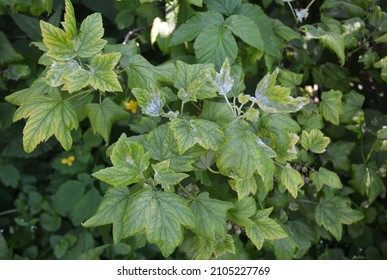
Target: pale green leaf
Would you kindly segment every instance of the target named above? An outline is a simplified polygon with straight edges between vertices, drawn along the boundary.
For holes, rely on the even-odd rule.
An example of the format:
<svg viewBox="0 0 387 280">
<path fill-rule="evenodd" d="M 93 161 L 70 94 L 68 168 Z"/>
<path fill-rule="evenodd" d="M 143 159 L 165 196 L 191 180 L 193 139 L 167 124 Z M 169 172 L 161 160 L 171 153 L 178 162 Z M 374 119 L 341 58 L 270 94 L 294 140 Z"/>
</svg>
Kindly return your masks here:
<svg viewBox="0 0 387 280">
<path fill-rule="evenodd" d="M 229 182 L 232 188 L 232 189 L 236 191 L 238 195 L 238 199 L 240 200 L 244 198 L 249 196 L 251 194 L 255 195 L 257 191 L 258 187 L 257 183 L 254 177 L 255 176 L 253 176 L 246 180 L 247 179 L 240 178 L 237 176 L 229 176 L 233 178 L 233 180 Z"/>
<path fill-rule="evenodd" d="M 98 171 L 92 174 L 92 175 L 100 180 L 105 182 L 114 186 L 126 186 L 135 183 L 139 182 L 142 177 L 142 173 L 148 168 L 151 155 L 150 152 L 145 153 L 143 146 L 137 143 L 131 142 L 126 140 L 125 137 L 121 137 L 115 144 L 112 150 L 111 159 L 114 167 L 109 167 Z"/>
<path fill-rule="evenodd" d="M 130 116 L 124 109 L 116 104 L 109 98 L 105 98 L 101 104 L 89 103 L 85 105 L 85 110 L 88 117 L 90 121 L 93 132 L 102 136 L 107 144 L 109 142 L 111 129 L 114 123 L 120 120 L 124 120 L 129 118 Z"/>
<path fill-rule="evenodd" d="M 71 130 L 78 128 L 78 122 L 76 114 L 71 104 L 67 101 L 63 100 L 60 94 L 51 93 L 46 95 L 32 97 L 26 102 L 22 103 L 14 115 L 14 122 L 23 118 L 27 119 L 27 121 L 23 131 L 23 147 L 27 153 L 32 152 L 40 142 L 46 141 L 53 135 L 55 136 L 65 150 L 69 150 L 71 148 L 72 144 Z"/>
<path fill-rule="evenodd" d="M 196 252 L 195 259 L 198 260 L 207 260 L 212 256 L 213 252 L 213 248 L 212 241 L 209 239 L 198 236 L 197 250 Z"/>
<path fill-rule="evenodd" d="M 259 29 L 255 22 L 249 18 L 243 15 L 232 15 L 225 20 L 225 24 L 231 31 L 234 35 L 238 36 L 241 40 L 250 45 L 264 52 L 264 43 Z"/>
<path fill-rule="evenodd" d="M 313 104 L 314 103 L 310 103 L 308 104 L 302 108 L 302 110 L 298 112 L 297 119 L 298 123 L 303 126 L 304 130 L 309 132 L 313 129 L 320 129 L 324 128 L 323 119 L 319 112 L 317 105 Z"/>
<path fill-rule="evenodd" d="M 149 84 L 154 85 L 157 81 L 154 72 L 154 66 L 147 61 L 143 56 L 139 55 L 136 55 L 120 63 L 126 72 L 128 77 L 127 81 L 129 88 L 147 88 Z"/>
<path fill-rule="evenodd" d="M 321 198 L 319 203 L 316 208 L 315 213 L 316 223 L 328 230 L 338 241 L 341 240 L 342 234 L 342 224 L 349 225 L 353 223 L 357 222 L 363 219 L 363 214 L 360 212 L 351 208 L 349 204 L 349 199 L 344 198 L 336 196 L 328 198 Z"/>
<path fill-rule="evenodd" d="M 304 185 L 304 181 L 300 173 L 294 169 L 288 164 L 283 168 L 281 170 L 281 181 L 282 185 L 286 188 L 293 197 L 294 198 L 298 197 L 297 196 L 298 189 L 302 187 Z"/>
<path fill-rule="evenodd" d="M 119 62 L 121 54 L 119 53 L 110 53 L 106 54 L 94 55 L 90 62 L 90 67 L 89 74 L 90 72 L 89 81 L 91 86 L 96 89 L 101 91 L 116 92 L 121 92 L 122 88 L 119 82 L 117 74 L 113 70 L 116 64 Z"/>
<path fill-rule="evenodd" d="M 72 41 L 62 29 L 58 28 L 47 22 L 41 21 L 40 26 L 42 32 L 43 42 L 46 46 L 48 48 L 47 55 L 55 59 L 62 60 L 75 57 L 77 54 L 75 48 L 75 41 Z"/>
<path fill-rule="evenodd" d="M 297 246 L 293 237 L 293 233 L 290 230 L 286 225 L 282 225 L 282 227 L 287 236 L 283 238 L 272 240 L 268 240 L 267 243 L 269 248 L 273 251 L 275 256 L 277 260 L 290 260 L 294 258 L 296 254 Z"/>
<path fill-rule="evenodd" d="M 217 152 L 217 165 L 222 174 L 227 175 L 235 174 L 246 180 L 250 179 L 257 170 L 261 177 L 269 170 L 268 166 L 273 164 L 270 158 L 275 157 L 276 153 L 272 149 L 262 142 L 262 141 L 259 137 L 249 130 L 249 126 L 245 121 L 240 120 L 232 123 L 227 127 L 224 141 L 219 148 Z"/>
<path fill-rule="evenodd" d="M 290 95 L 291 89 L 275 85 L 277 77 L 279 73 L 278 67 L 273 73 L 269 73 L 263 77 L 261 81 L 257 85 L 255 93 L 255 101 L 262 110 L 269 113 L 274 113 L 283 112 L 287 113 L 294 112 L 301 110 L 303 106 L 309 103 L 309 99 L 305 97 L 298 97 L 294 98 Z"/>
<path fill-rule="evenodd" d="M 237 57 L 238 49 L 237 44 L 229 29 L 216 25 L 210 25 L 203 31 L 199 35 L 195 41 L 194 45 L 195 53 L 199 63 L 214 63 L 217 68 L 221 67 L 227 57 L 232 65 Z"/>
<path fill-rule="evenodd" d="M 235 119 L 230 109 L 225 102 L 214 102 L 206 100 L 203 103 L 203 107 L 201 113 L 199 117 L 203 119 L 217 123 L 219 126 L 223 126 L 230 123 Z"/>
<path fill-rule="evenodd" d="M 122 239 L 123 231 L 122 233 L 123 228 L 124 216 L 129 203 L 131 198 L 129 194 L 129 189 L 126 187 L 117 187 L 115 188 L 109 188 L 106 193 L 102 201 L 97 210 L 96 214 L 83 223 L 83 226 L 88 227 L 92 227 L 104 225 L 109 224 L 113 224 L 113 240 L 116 245 Z"/>
<path fill-rule="evenodd" d="M 270 213 L 272 212 L 273 208 L 268 208 L 261 210 L 257 211 L 255 215 L 252 219 L 254 223 L 254 225 L 246 227 L 246 232 L 247 236 L 256 247 L 259 251 L 261 249 L 265 240 L 274 240 L 283 238 L 287 237 L 287 235 L 278 223 L 274 220 L 269 217 Z"/>
<path fill-rule="evenodd" d="M 226 230 L 226 214 L 229 209 L 233 207 L 232 203 L 210 198 L 208 192 L 203 192 L 198 195 L 198 197 L 191 203 L 190 207 L 195 217 L 195 227 L 191 230 L 198 235 L 208 239 L 214 240 L 218 237 L 225 237 L 227 233 Z"/>
<path fill-rule="evenodd" d="M 261 117 L 261 124 L 268 128 L 276 128 L 294 133 L 298 133 L 301 129 L 299 124 L 294 120 L 293 120 L 289 114 L 283 113 L 277 113 L 273 114 L 264 112 Z"/>
<path fill-rule="evenodd" d="M 364 113 L 362 109 L 363 104 L 365 100 L 365 96 L 354 91 L 350 91 L 350 92 L 343 95 L 343 112 L 340 116 L 340 122 L 349 124 L 355 122 L 359 119 L 362 120 L 364 115 Z"/>
<path fill-rule="evenodd" d="M 150 86 L 150 90 L 147 90 L 139 88 L 133 88 L 132 91 L 133 94 L 136 98 L 140 107 L 141 107 L 142 112 L 147 115 L 156 117 L 162 115 L 163 113 L 163 108 L 165 104 L 165 99 L 163 94 L 159 88 L 155 85 L 154 86 Z"/>
<path fill-rule="evenodd" d="M 170 42 L 170 46 L 178 45 L 186 41 L 190 41 L 197 37 L 199 34 L 201 32 L 210 25 L 217 25 L 221 26 L 223 24 L 224 20 L 221 14 L 213 11 L 209 11 L 205 12 L 201 12 L 197 13 L 191 18 L 181 25 L 173 32 L 172 37 Z"/>
<path fill-rule="evenodd" d="M 157 184 L 161 184 L 164 190 L 169 191 L 171 191 L 173 186 L 174 186 L 184 179 L 184 178 L 188 177 L 188 174 L 182 173 L 177 173 L 174 171 L 170 169 L 170 160 L 165 160 L 167 161 L 160 162 L 156 164 L 152 164 L 152 167 L 155 172 L 154 177 L 154 179 Z"/>
<path fill-rule="evenodd" d="M 321 101 L 319 105 L 319 109 L 324 119 L 336 125 L 340 124 L 339 123 L 339 118 L 340 116 L 343 112 L 342 99 L 341 101 L 342 96 L 342 92 L 335 90 L 331 90 L 327 92 L 323 92 L 321 95 Z"/>
<path fill-rule="evenodd" d="M 220 128 L 216 123 L 210 121 L 198 119 L 185 120 L 181 119 L 176 119 L 171 122 L 171 128 L 174 132 L 174 136 L 178 144 L 179 154 L 183 154 L 197 143 L 205 149 L 207 150 L 211 149 L 217 151 L 220 144 L 223 138 L 223 133 Z"/>
<path fill-rule="evenodd" d="M 323 167 L 320 167 L 318 171 L 312 172 L 309 177 L 317 187 L 317 190 L 321 190 L 324 185 L 328 186 L 334 189 L 341 189 L 343 186 L 339 177 L 337 173 L 331 171 Z"/>
<path fill-rule="evenodd" d="M 201 99 L 215 97 L 217 89 L 213 81 L 215 75 L 215 71 L 213 65 L 209 64 L 198 64 L 190 65 L 180 61 L 176 61 L 176 76 L 174 80 L 174 87 L 179 89 L 178 95 L 180 99 L 184 102 L 192 101 L 196 101 L 197 98 Z"/>
<path fill-rule="evenodd" d="M 74 39 L 77 35 L 77 31 L 75 14 L 73 6 L 70 0 L 66 0 L 65 3 L 65 7 L 64 22 L 62 22 L 62 25 L 66 33 L 70 40 Z"/>
<path fill-rule="evenodd" d="M 378 168 L 374 161 L 368 164 L 353 164 L 351 168 L 352 170 L 352 178 L 349 182 L 352 187 L 359 193 L 368 197 L 369 203 L 371 203 L 377 198 L 379 194 L 385 191 L 385 186 L 383 180 L 379 176 L 377 172 Z"/>
<path fill-rule="evenodd" d="M 213 251 L 215 256 L 218 257 L 223 255 L 227 253 L 235 254 L 235 251 L 234 240 L 230 234 L 228 234 L 224 237 L 216 238 L 217 239 L 211 241 L 212 243 Z"/>
<path fill-rule="evenodd" d="M 49 69 L 46 74 L 45 79 L 46 83 L 52 87 L 57 87 L 63 85 L 68 81 L 66 80 L 68 75 L 82 69 L 78 62 L 73 59 L 68 59 L 64 61 L 53 61 L 49 67 Z"/>
<path fill-rule="evenodd" d="M 310 150 L 314 153 L 323 153 L 326 151 L 326 147 L 328 146 L 330 142 L 330 138 L 323 135 L 323 134 L 320 130 L 316 129 L 312 129 L 309 134 L 308 132 L 304 130 L 302 131 L 301 142 L 302 147 L 306 150 Z"/>
<path fill-rule="evenodd" d="M 80 27 L 80 33 L 76 41 L 74 46 L 78 56 L 85 58 L 91 57 L 99 53 L 103 48 L 108 41 L 101 39 L 104 34 L 104 30 L 102 22 L 102 17 L 100 13 L 95 13 L 88 16 L 82 23 Z"/>
<path fill-rule="evenodd" d="M 186 201 L 176 194 L 168 192 L 163 192 L 146 190 L 139 193 L 134 196 L 126 209 L 123 228 L 123 237 L 127 237 L 135 235 L 145 231 L 148 241 L 157 245 L 164 257 L 169 256 L 183 240 L 183 226 L 191 228 L 194 227 L 194 215 L 188 206 Z"/>
<path fill-rule="evenodd" d="M 256 203 L 253 197 L 250 196 L 240 200 L 234 202 L 234 207 L 228 211 L 228 215 L 231 220 L 235 223 L 244 227 L 253 226 L 254 224 L 252 220 L 250 219 L 255 213 L 257 209 L 256 208 Z"/>
<path fill-rule="evenodd" d="M 174 137 L 172 129 L 170 129 L 169 125 L 165 124 L 154 129 L 149 133 L 144 141 L 144 147 L 148 150 L 152 152 L 152 159 L 159 161 L 164 161 L 170 159 L 170 168 L 177 172 L 186 172 L 191 171 L 195 168 L 191 165 L 196 162 L 198 157 L 201 153 L 194 148 L 188 151 L 183 155 L 179 155 L 177 143 Z"/>
</svg>

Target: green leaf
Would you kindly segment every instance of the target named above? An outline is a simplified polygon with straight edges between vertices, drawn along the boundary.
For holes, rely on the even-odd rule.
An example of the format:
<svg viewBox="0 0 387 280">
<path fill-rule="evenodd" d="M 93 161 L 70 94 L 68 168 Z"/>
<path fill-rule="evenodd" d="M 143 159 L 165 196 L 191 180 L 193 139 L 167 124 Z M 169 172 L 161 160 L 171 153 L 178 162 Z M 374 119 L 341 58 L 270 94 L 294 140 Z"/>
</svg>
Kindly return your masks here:
<svg viewBox="0 0 387 280">
<path fill-rule="evenodd" d="M 5 239 L 1 233 L 0 235 L 0 259 L 7 259 L 8 253 L 8 249 L 9 251 L 6 240 Z"/>
<path fill-rule="evenodd" d="M 292 119 L 290 115 L 285 113 L 276 113 L 274 114 L 270 113 L 266 113 L 264 112 L 261 117 L 261 124 L 270 129 L 272 128 L 276 128 L 282 130 L 294 133 L 298 133 L 301 129 L 299 124 L 296 121 Z"/>
<path fill-rule="evenodd" d="M 15 188 L 17 187 L 19 182 L 21 178 L 19 170 L 14 166 L 9 164 L 3 165 L 0 164 L 0 180 L 5 186 L 9 186 Z"/>
<path fill-rule="evenodd" d="M 387 33 L 375 39 L 375 42 L 379 44 L 383 43 L 387 43 Z"/>
<path fill-rule="evenodd" d="M 194 45 L 195 53 L 199 63 L 214 63 L 217 68 L 221 67 L 227 57 L 232 65 L 237 57 L 238 50 L 237 43 L 232 35 L 230 30 L 224 27 L 216 25 L 210 25 L 203 31 L 199 35 L 195 41 Z"/>
<path fill-rule="evenodd" d="M 8 64 L 12 62 L 19 61 L 23 59 L 23 56 L 21 55 L 17 52 L 16 51 L 8 40 L 4 33 L 0 30 L 0 53 L 2 54 L 0 57 L 0 65 Z"/>
<path fill-rule="evenodd" d="M 147 88 L 148 84 L 153 85 L 157 82 L 154 72 L 154 66 L 147 61 L 143 56 L 139 55 L 134 55 L 129 59 L 125 59 L 125 61 L 121 61 L 121 64 L 127 73 L 128 79 L 127 81 L 129 88 Z"/>
<path fill-rule="evenodd" d="M 327 149 L 327 153 L 329 157 L 332 161 L 333 165 L 336 170 L 343 170 L 347 171 L 349 170 L 351 166 L 351 162 L 349 158 L 349 156 L 354 148 L 355 148 L 355 143 L 349 142 L 343 142 L 339 141 L 330 144 Z"/>
<path fill-rule="evenodd" d="M 93 187 L 83 195 L 81 199 L 77 201 L 76 205 L 73 208 L 70 213 L 70 218 L 73 225 L 77 227 L 80 226 L 83 221 L 84 221 L 94 213 L 97 209 L 101 201 L 101 197 L 99 192 L 97 188 Z"/>
<path fill-rule="evenodd" d="M 174 87 L 179 89 L 178 95 L 180 99 L 184 102 L 192 101 L 196 101 L 198 97 L 200 99 L 215 97 L 217 89 L 213 81 L 213 77 L 215 76 L 215 71 L 213 65 L 209 64 L 198 64 L 190 65 L 180 61 L 176 61 L 176 70 L 177 68 L 176 76 L 174 82 Z"/>
<path fill-rule="evenodd" d="M 71 130 L 78 127 L 77 117 L 73 107 L 68 101 L 63 100 L 60 94 L 48 94 L 43 96 L 36 96 L 32 97 L 18 108 L 14 115 L 14 121 L 17 121 L 23 118 L 27 119 L 27 121 L 23 131 L 23 147 L 27 153 L 32 152 L 40 142 L 46 141 L 53 135 L 55 136 L 65 150 L 69 150 L 71 148 L 72 144 Z"/>
<path fill-rule="evenodd" d="M 264 45 L 262 37 L 258 27 L 253 20 L 243 15 L 232 15 L 225 20 L 225 24 L 231 31 L 234 35 L 238 36 L 241 40 L 250 45 L 264 52 Z"/>
<path fill-rule="evenodd" d="M 192 229 L 194 233 L 207 239 L 216 240 L 217 237 L 226 237 L 226 215 L 227 211 L 233 207 L 232 203 L 210 198 L 208 192 L 203 192 L 198 195 L 198 197 L 191 203 L 190 208 L 194 214 L 195 220 L 195 227 Z"/>
<path fill-rule="evenodd" d="M 343 112 L 340 116 L 340 122 L 343 123 L 353 123 L 358 118 L 362 118 L 364 114 L 362 107 L 365 100 L 365 96 L 354 91 L 350 91 L 349 93 L 343 95 Z"/>
<path fill-rule="evenodd" d="M 350 206 L 350 200 L 348 199 L 336 196 L 328 198 L 322 197 L 319 203 L 316 208 L 315 213 L 315 218 L 317 223 L 322 226 L 330 232 L 338 241 L 341 240 L 342 234 L 342 224 L 350 225 L 363 219 L 363 214 L 357 210 L 353 210 Z"/>
<path fill-rule="evenodd" d="M 230 110 L 229 106 L 224 102 L 214 102 L 206 100 L 203 103 L 203 107 L 201 113 L 199 117 L 203 119 L 217 123 L 219 126 L 223 126 L 230 123 L 234 120 L 234 117 Z"/>
<path fill-rule="evenodd" d="M 304 185 L 304 181 L 300 173 L 294 169 L 288 164 L 283 168 L 281 170 L 281 181 L 282 185 L 286 188 L 293 197 L 294 198 L 298 197 L 297 196 L 298 189 L 302 187 Z"/>
<path fill-rule="evenodd" d="M 167 191 L 171 191 L 173 186 L 177 184 L 185 178 L 189 176 L 188 174 L 182 173 L 176 173 L 175 171 L 171 170 L 170 169 L 170 160 L 167 160 L 156 164 L 152 164 L 152 168 L 155 170 L 154 179 L 157 184 L 161 184 L 162 187 Z"/>
<path fill-rule="evenodd" d="M 105 98 L 101 104 L 89 103 L 85 105 L 85 110 L 88 117 L 90 121 L 93 132 L 102 136 L 107 144 L 109 142 L 111 130 L 114 123 L 120 120 L 124 120 L 129 118 L 130 116 L 126 111 L 115 103 L 109 98 Z"/>
<path fill-rule="evenodd" d="M 163 108 L 165 104 L 165 99 L 161 90 L 155 85 L 151 86 L 150 90 L 147 90 L 139 88 L 133 88 L 132 91 L 133 94 L 136 98 L 141 108 L 143 113 L 147 115 L 156 117 L 162 115 L 163 113 Z"/>
<path fill-rule="evenodd" d="M 294 98 L 290 96 L 291 89 L 275 85 L 277 77 L 279 73 L 278 67 L 273 73 L 266 74 L 263 78 L 257 85 L 255 93 L 255 101 L 262 110 L 269 113 L 274 113 L 283 112 L 287 113 L 294 112 L 301 110 L 303 106 L 309 103 L 309 99 L 304 97 L 298 97 Z"/>
<path fill-rule="evenodd" d="M 356 191 L 362 195 L 366 195 L 370 204 L 377 198 L 379 194 L 385 191 L 385 186 L 382 179 L 379 176 L 377 172 L 378 168 L 374 161 L 368 164 L 354 164 L 351 166 L 352 172 L 352 178 L 349 183 Z"/>
<path fill-rule="evenodd" d="M 123 233 L 123 237 L 127 237 L 135 235 L 145 231 L 148 241 L 157 245 L 164 257 L 169 256 L 183 240 L 183 233 L 182 226 L 191 228 L 194 227 L 194 215 L 183 198 L 174 193 L 145 190 L 133 196 L 131 201 L 128 206 L 124 218 Z"/>
<path fill-rule="evenodd" d="M 233 14 L 241 4 L 241 1 L 239 0 L 205 0 L 205 2 L 207 6 L 208 9 L 214 11 L 221 13 L 227 16 Z"/>
<path fill-rule="evenodd" d="M 250 179 L 253 174 L 257 171 L 263 177 L 266 172 L 273 163 L 270 159 L 276 156 L 276 154 L 272 149 L 262 142 L 259 137 L 249 130 L 249 125 L 245 122 L 241 120 L 234 122 L 227 127 L 224 140 L 217 152 L 217 165 L 222 174 L 226 175 L 235 174 L 246 180 Z"/>
<path fill-rule="evenodd" d="M 212 241 L 209 239 L 203 238 L 199 236 L 198 237 L 197 248 L 195 258 L 197 260 L 209 260 L 213 253 L 213 245 Z"/>
<path fill-rule="evenodd" d="M 179 154 L 183 154 L 197 143 L 205 149 L 207 150 L 211 149 L 216 152 L 223 138 L 223 133 L 220 128 L 216 123 L 210 121 L 198 119 L 185 120 L 181 119 L 176 119 L 171 122 L 171 128 L 174 132 L 174 136 L 177 142 Z"/>
<path fill-rule="evenodd" d="M 274 208 L 268 208 L 261 210 L 257 211 L 255 215 L 252 219 L 254 223 L 254 225 L 246 227 L 246 232 L 247 236 L 256 247 L 260 251 L 262 247 L 265 240 L 274 240 L 283 238 L 287 237 L 287 235 L 278 223 L 274 220 L 268 217 Z"/>
<path fill-rule="evenodd" d="M 343 111 L 342 100 L 341 102 L 342 93 L 339 91 L 331 90 L 327 92 L 323 92 L 321 96 L 321 102 L 319 106 L 319 109 L 324 119 L 336 125 L 340 124 L 339 123 L 339 118 Z"/>
<path fill-rule="evenodd" d="M 293 237 L 293 234 L 288 227 L 283 225 L 284 232 L 288 235 L 287 236 L 281 239 L 269 240 L 267 242 L 270 248 L 274 253 L 275 256 L 277 260 L 289 260 L 294 258 L 296 254 L 297 246 Z"/>
<path fill-rule="evenodd" d="M 298 112 L 297 119 L 298 123 L 302 125 L 304 128 L 304 130 L 309 132 L 313 129 L 321 129 L 324 127 L 323 120 L 322 116 L 319 113 L 318 107 L 315 104 L 311 103 L 303 107 L 301 111 Z"/>
<path fill-rule="evenodd" d="M 55 210 L 62 216 L 67 216 L 82 197 L 85 190 L 85 183 L 78 181 L 70 180 L 60 185 L 56 193 L 52 197 L 52 205 Z"/>
<path fill-rule="evenodd" d="M 94 13 L 96 14 L 89 15 L 82 23 L 80 27 L 80 33 L 78 37 L 74 46 L 78 56 L 85 58 L 92 57 L 100 52 L 108 41 L 101 39 L 104 34 L 104 30 L 102 22 L 102 16 L 98 13 Z"/>
<path fill-rule="evenodd" d="M 128 206 L 130 202 L 131 198 L 129 194 L 129 189 L 126 187 L 118 187 L 114 188 L 109 188 L 106 193 L 94 216 L 93 216 L 83 223 L 83 227 L 92 227 L 104 225 L 109 224 L 113 224 L 113 239 L 115 244 L 118 244 L 122 238 L 123 234 L 123 226 L 125 213 Z"/>
<path fill-rule="evenodd" d="M 305 34 L 305 39 L 309 40 L 312 39 L 316 39 L 321 40 L 322 44 L 330 49 L 334 52 L 335 52 L 338 57 L 340 61 L 341 66 L 344 65 L 345 61 L 344 42 L 344 35 L 333 32 L 326 31 L 320 28 L 321 27 L 316 28 L 313 26 L 309 25 L 305 25 L 301 27 L 304 30 Z"/>
<path fill-rule="evenodd" d="M 318 191 L 322 189 L 324 185 L 326 185 L 334 189 L 339 189 L 343 188 L 343 186 L 337 173 L 331 171 L 322 167 L 321 166 L 317 172 L 312 172 L 309 177 L 317 187 Z"/>
<path fill-rule="evenodd" d="M 170 42 L 170 46 L 177 45 L 187 41 L 187 42 L 192 40 L 198 36 L 200 32 L 204 30 L 210 25 L 217 25 L 221 26 L 224 22 L 224 20 L 221 14 L 213 11 L 208 11 L 206 12 L 201 12 L 197 13 L 192 17 L 180 26 L 173 32 L 172 37 Z"/>
<path fill-rule="evenodd" d="M 122 186 L 126 186 L 135 183 L 139 182 L 142 177 L 142 173 L 148 168 L 151 155 L 150 152 L 145 153 L 143 146 L 137 143 L 126 141 L 124 137 L 120 137 L 118 141 L 114 146 L 112 150 L 111 159 L 114 167 L 109 167 L 98 171 L 92 174 L 94 176 L 100 180 L 117 187 Z"/>
<path fill-rule="evenodd" d="M 328 146 L 330 142 L 330 138 L 323 135 L 323 134 L 320 130 L 316 129 L 312 129 L 309 134 L 308 132 L 304 130 L 302 131 L 301 142 L 302 147 L 306 150 L 310 150 L 314 153 L 323 153 L 326 151 L 326 147 Z"/>
<path fill-rule="evenodd" d="M 253 226 L 254 224 L 252 220 L 250 219 L 255 213 L 257 209 L 256 208 L 256 203 L 253 197 L 247 197 L 245 198 L 234 202 L 234 207 L 228 211 L 228 215 L 231 220 L 235 223 L 244 227 Z"/>
<path fill-rule="evenodd" d="M 217 257 L 221 256 L 227 253 L 235 254 L 235 250 L 234 241 L 233 237 L 229 234 L 227 234 L 224 238 L 222 237 L 215 240 L 212 240 L 212 244 L 214 255 Z"/>
</svg>

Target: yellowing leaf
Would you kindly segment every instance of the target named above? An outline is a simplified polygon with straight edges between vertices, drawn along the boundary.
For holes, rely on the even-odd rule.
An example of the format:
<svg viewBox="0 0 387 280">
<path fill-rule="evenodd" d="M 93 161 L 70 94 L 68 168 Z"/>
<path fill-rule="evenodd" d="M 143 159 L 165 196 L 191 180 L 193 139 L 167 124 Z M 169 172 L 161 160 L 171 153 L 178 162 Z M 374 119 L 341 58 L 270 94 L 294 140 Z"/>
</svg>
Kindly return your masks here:
<svg viewBox="0 0 387 280">
<path fill-rule="evenodd" d="M 155 170 L 154 179 L 157 184 L 161 184 L 164 190 L 168 191 L 172 191 L 174 189 L 170 188 L 174 186 L 177 184 L 185 178 L 189 176 L 188 174 L 182 173 L 177 173 L 169 168 L 170 166 L 170 160 L 167 160 L 156 164 L 152 164 L 152 168 Z"/>
<path fill-rule="evenodd" d="M 326 151 L 326 147 L 328 146 L 330 142 L 330 138 L 323 135 L 323 134 L 320 130 L 316 129 L 312 129 L 309 134 L 307 131 L 303 130 L 302 132 L 301 143 L 302 147 L 306 150 L 310 150 L 315 153 L 323 153 Z"/>
<path fill-rule="evenodd" d="M 293 197 L 294 198 L 298 197 L 297 196 L 298 189 L 302 187 L 304 185 L 304 181 L 300 173 L 294 169 L 288 164 L 283 168 L 281 170 L 281 182 L 284 187 L 288 190 Z"/>
<path fill-rule="evenodd" d="M 90 65 L 90 69 L 89 74 L 90 72 L 89 81 L 91 86 L 101 91 L 117 92 L 121 92 L 122 88 L 118 80 L 117 75 L 113 70 L 116 64 L 119 62 L 121 55 L 120 53 L 109 53 L 107 54 L 103 54 L 94 56 L 91 60 Z"/>
<path fill-rule="evenodd" d="M 69 150 L 71 148 L 72 144 L 71 130 L 78 128 L 78 123 L 77 116 L 71 104 L 67 101 L 63 100 L 59 93 L 52 93 L 50 94 L 32 97 L 27 101 L 22 103 L 14 115 L 14 122 L 23 118 L 27 119 L 27 121 L 23 131 L 23 146 L 26 152 L 32 152 L 40 142 L 46 141 L 53 135 L 55 136 L 65 150 Z"/>
<path fill-rule="evenodd" d="M 342 99 L 341 101 L 342 95 L 343 94 L 339 91 L 331 90 L 327 92 L 323 92 L 321 96 L 321 103 L 319 104 L 319 108 L 322 115 L 326 120 L 336 125 L 340 124 L 339 123 L 339 118 L 340 116 L 343 112 Z"/>
<path fill-rule="evenodd" d="M 321 190 L 324 185 L 326 185 L 334 189 L 341 189 L 343 186 L 337 173 L 331 171 L 325 168 L 322 167 L 321 166 L 317 172 L 313 172 L 310 174 L 310 178 L 316 186 L 318 190 Z"/>
</svg>

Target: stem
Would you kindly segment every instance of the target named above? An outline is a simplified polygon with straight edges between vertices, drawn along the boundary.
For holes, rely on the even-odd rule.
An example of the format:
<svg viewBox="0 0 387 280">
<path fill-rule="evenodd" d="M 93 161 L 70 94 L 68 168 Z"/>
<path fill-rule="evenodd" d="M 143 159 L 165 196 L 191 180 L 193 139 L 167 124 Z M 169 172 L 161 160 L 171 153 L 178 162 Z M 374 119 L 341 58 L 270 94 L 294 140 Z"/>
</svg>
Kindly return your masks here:
<svg viewBox="0 0 387 280">
<path fill-rule="evenodd" d="M 361 153 L 362 159 L 364 164 L 367 162 L 365 158 L 364 152 L 363 137 L 361 137 Z"/>
<path fill-rule="evenodd" d="M 308 5 L 306 8 L 307 9 L 309 9 L 311 5 L 316 1 L 314 0 L 312 0 Z"/>
<path fill-rule="evenodd" d="M 372 147 L 367 156 L 365 164 L 366 163 L 368 163 L 368 161 L 369 161 L 372 154 L 374 150 L 377 145 L 378 141 L 375 141 Z"/>
<path fill-rule="evenodd" d="M 16 213 L 19 211 L 15 208 L 16 209 L 5 210 L 7 211 L 0 212 L 0 216 L 11 214 Z"/>
<path fill-rule="evenodd" d="M 184 109 L 184 105 L 185 103 L 186 102 L 182 101 L 181 106 L 181 110 L 180 114 L 183 114 Z"/>
<path fill-rule="evenodd" d="M 298 22 L 297 16 L 296 15 L 290 3 L 291 2 L 287 2 L 290 8 L 296 22 Z"/>
<path fill-rule="evenodd" d="M 297 199 L 296 202 L 301 202 L 309 204 L 318 205 L 318 203 L 316 202 L 304 199 Z"/>
<path fill-rule="evenodd" d="M 224 95 L 224 97 L 226 101 L 227 104 L 235 117 L 239 117 L 238 116 L 235 111 L 228 99 L 226 95 Z"/>
<path fill-rule="evenodd" d="M 183 191 L 191 198 L 189 199 L 196 199 L 196 197 L 192 195 L 192 194 L 187 191 L 183 185 L 180 184 L 182 183 L 178 183 L 178 184 Z"/>
<path fill-rule="evenodd" d="M 124 40 L 122 44 L 127 44 L 131 36 L 138 32 L 148 28 L 152 26 L 150 23 L 149 25 L 148 25 L 141 27 L 136 28 L 129 31 L 124 38 Z"/>
</svg>

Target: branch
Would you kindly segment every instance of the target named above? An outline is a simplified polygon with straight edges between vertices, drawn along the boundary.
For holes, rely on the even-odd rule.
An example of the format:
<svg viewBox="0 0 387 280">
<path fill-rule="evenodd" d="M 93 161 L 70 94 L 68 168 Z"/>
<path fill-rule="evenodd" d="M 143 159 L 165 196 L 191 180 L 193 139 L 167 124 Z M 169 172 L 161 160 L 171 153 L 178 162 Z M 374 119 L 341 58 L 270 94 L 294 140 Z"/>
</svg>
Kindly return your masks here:
<svg viewBox="0 0 387 280">
<path fill-rule="evenodd" d="M 151 24 L 141 27 L 136 28 L 129 31 L 124 38 L 124 40 L 122 44 L 127 44 L 131 36 L 143 30 L 151 27 L 152 25 Z"/>
</svg>

